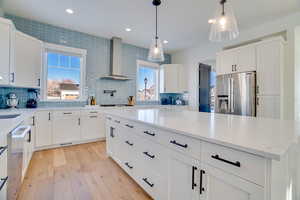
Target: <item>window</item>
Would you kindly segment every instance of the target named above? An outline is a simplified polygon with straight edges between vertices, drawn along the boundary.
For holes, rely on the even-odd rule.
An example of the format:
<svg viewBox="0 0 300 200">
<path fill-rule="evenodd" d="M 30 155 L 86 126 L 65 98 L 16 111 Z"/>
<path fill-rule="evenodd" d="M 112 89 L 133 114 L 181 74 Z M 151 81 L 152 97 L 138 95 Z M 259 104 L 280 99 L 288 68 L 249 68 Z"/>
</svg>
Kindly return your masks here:
<svg viewBox="0 0 300 200">
<path fill-rule="evenodd" d="M 83 100 L 84 77 L 85 73 L 85 64 L 86 50 L 76 49 L 58 45 L 47 44 L 45 53 L 44 74 L 44 88 L 43 92 L 44 100 L 51 101 L 66 101 Z"/>
<path fill-rule="evenodd" d="M 159 64 L 142 61 L 138 61 L 137 64 L 137 101 L 158 101 L 159 89 L 159 72 L 160 68 Z"/>
</svg>

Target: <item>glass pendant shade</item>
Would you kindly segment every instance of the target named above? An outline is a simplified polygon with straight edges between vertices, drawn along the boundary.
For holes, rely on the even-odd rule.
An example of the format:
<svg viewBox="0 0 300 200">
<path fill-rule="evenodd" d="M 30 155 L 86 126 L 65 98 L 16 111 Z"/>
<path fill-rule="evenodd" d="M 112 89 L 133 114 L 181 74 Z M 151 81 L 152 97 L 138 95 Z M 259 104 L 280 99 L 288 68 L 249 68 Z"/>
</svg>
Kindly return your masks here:
<svg viewBox="0 0 300 200">
<path fill-rule="evenodd" d="M 230 3 L 226 2 L 225 4 L 224 2 L 224 8 L 221 4 L 218 8 L 213 19 L 211 21 L 210 19 L 211 27 L 210 35 L 209 39 L 214 42 L 219 42 L 232 40 L 238 37 L 239 36 L 239 32 L 238 28 L 237 21 Z"/>
<path fill-rule="evenodd" d="M 156 39 L 153 39 L 149 50 L 148 59 L 149 61 L 158 62 L 164 62 L 165 58 L 164 57 L 163 46 L 161 40 L 158 38 L 154 38 Z"/>
</svg>

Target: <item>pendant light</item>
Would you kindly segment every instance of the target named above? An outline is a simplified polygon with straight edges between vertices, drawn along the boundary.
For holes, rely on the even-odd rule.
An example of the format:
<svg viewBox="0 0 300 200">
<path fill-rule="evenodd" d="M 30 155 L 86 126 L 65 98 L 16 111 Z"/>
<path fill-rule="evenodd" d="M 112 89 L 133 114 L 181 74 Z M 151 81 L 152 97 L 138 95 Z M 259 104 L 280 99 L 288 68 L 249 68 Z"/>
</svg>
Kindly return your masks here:
<svg viewBox="0 0 300 200">
<path fill-rule="evenodd" d="M 233 10 L 227 0 L 222 0 L 220 1 L 221 7 L 216 11 L 215 18 L 208 21 L 211 23 L 211 30 L 209 39 L 212 41 L 217 42 L 232 40 L 238 37 L 239 33 L 237 22 Z"/>
<path fill-rule="evenodd" d="M 165 60 L 164 56 L 163 47 L 162 43 L 158 36 L 158 7 L 161 3 L 161 0 L 153 0 L 153 2 L 152 2 L 155 7 L 156 11 L 156 28 L 155 37 L 152 41 L 149 51 L 148 58 L 149 61 L 158 62 L 162 62 Z"/>
</svg>

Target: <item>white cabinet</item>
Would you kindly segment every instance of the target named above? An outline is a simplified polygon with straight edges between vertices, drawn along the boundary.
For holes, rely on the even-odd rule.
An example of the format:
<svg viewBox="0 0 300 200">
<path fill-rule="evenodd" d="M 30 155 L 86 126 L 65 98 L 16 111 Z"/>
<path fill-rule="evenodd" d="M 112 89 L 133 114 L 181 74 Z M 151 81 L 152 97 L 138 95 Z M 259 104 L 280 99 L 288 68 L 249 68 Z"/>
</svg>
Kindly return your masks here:
<svg viewBox="0 0 300 200">
<path fill-rule="evenodd" d="M 122 157 L 127 157 L 127 155 L 123 155 L 127 153 L 128 152 L 122 152 L 118 150 L 121 146 L 120 142 L 121 140 L 119 133 L 119 131 L 120 127 L 111 121 L 112 120 L 109 116 L 106 120 L 106 143 L 107 151 L 108 155 L 109 155 L 115 159 L 116 159 L 120 164 L 122 159 L 119 158 Z"/>
<path fill-rule="evenodd" d="M 76 141 L 80 141 L 81 136 L 80 129 L 80 122 L 81 124 L 80 117 L 80 111 L 54 111 L 53 114 L 53 143 L 55 144 L 64 145 L 71 144 Z"/>
<path fill-rule="evenodd" d="M 280 106 L 280 96 L 258 96 L 257 99 L 257 117 L 270 118 L 280 119 L 281 115 Z"/>
<path fill-rule="evenodd" d="M 184 69 L 182 65 L 176 64 L 167 64 L 161 66 L 160 74 L 161 80 L 160 79 L 161 89 L 161 93 L 182 93 L 186 91 L 187 89 L 187 81 L 185 77 L 184 76 Z"/>
<path fill-rule="evenodd" d="M 24 144 L 23 155 L 23 162 L 22 177 L 22 181 L 25 176 L 28 168 L 30 164 L 31 159 L 34 152 L 34 141 L 36 130 L 36 120 L 35 116 L 32 116 L 24 121 L 24 125 L 29 126 L 31 126 L 31 129 L 27 134 L 25 138 Z"/>
<path fill-rule="evenodd" d="M 256 52 L 255 45 L 249 45 L 237 48 L 223 51 L 217 54 L 217 62 L 216 71 L 217 75 L 236 73 L 243 72 L 251 71 L 255 71 L 256 69 Z"/>
<path fill-rule="evenodd" d="M 89 140 L 92 139 L 104 138 L 105 136 L 105 127 L 104 120 L 105 122 L 104 116 L 105 115 L 101 114 L 97 111 L 89 111 L 86 113 L 82 113 L 81 116 L 81 139 Z"/>
<path fill-rule="evenodd" d="M 169 181 L 169 200 L 181 200 L 185 199 L 194 200 L 200 200 L 199 191 L 199 179 L 200 175 L 199 174 L 200 168 L 199 161 L 196 160 L 175 152 L 171 152 L 170 154 L 168 167 L 169 175 L 168 173 Z"/>
<path fill-rule="evenodd" d="M 35 147 L 40 148 L 38 147 L 48 146 L 53 144 L 52 131 L 52 113 L 49 111 L 41 111 L 36 113 L 36 132 L 39 133 L 35 135 Z"/>
<path fill-rule="evenodd" d="M 15 80 L 14 85 L 16 86 L 34 88 L 40 87 L 40 80 L 42 64 L 42 51 L 43 43 L 39 40 L 16 30 L 15 37 L 15 44 L 14 46 L 15 50 L 15 54 L 14 77 Z"/>
<path fill-rule="evenodd" d="M 0 69 L 0 85 L 7 85 L 10 83 L 10 79 L 12 70 L 13 60 L 13 53 L 12 49 L 13 39 L 14 29 L 15 31 L 14 26 L 11 22 L 11 21 L 1 18 L 0 19 L 0 58 L 1 62 Z"/>
<path fill-rule="evenodd" d="M 201 199 L 210 200 L 218 200 L 224 199 L 237 200 L 264 200 L 264 188 L 257 185 L 251 182 L 246 181 L 246 180 L 225 172 L 209 165 L 202 165 L 201 169 L 200 178 L 200 183 L 199 187 L 202 187 L 200 195 Z"/>
</svg>

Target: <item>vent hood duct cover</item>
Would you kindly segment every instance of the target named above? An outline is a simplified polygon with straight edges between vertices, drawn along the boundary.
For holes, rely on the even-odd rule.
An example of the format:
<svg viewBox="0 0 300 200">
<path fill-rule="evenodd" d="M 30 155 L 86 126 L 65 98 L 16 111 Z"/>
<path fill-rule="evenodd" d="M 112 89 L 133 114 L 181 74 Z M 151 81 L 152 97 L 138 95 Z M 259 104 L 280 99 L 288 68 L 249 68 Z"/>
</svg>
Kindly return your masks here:
<svg viewBox="0 0 300 200">
<path fill-rule="evenodd" d="M 102 79 L 119 80 L 130 80 L 132 79 L 122 74 L 122 40 L 121 38 L 113 37 L 111 41 L 111 51 L 110 70 L 110 74 L 107 76 L 101 77 Z"/>
</svg>

